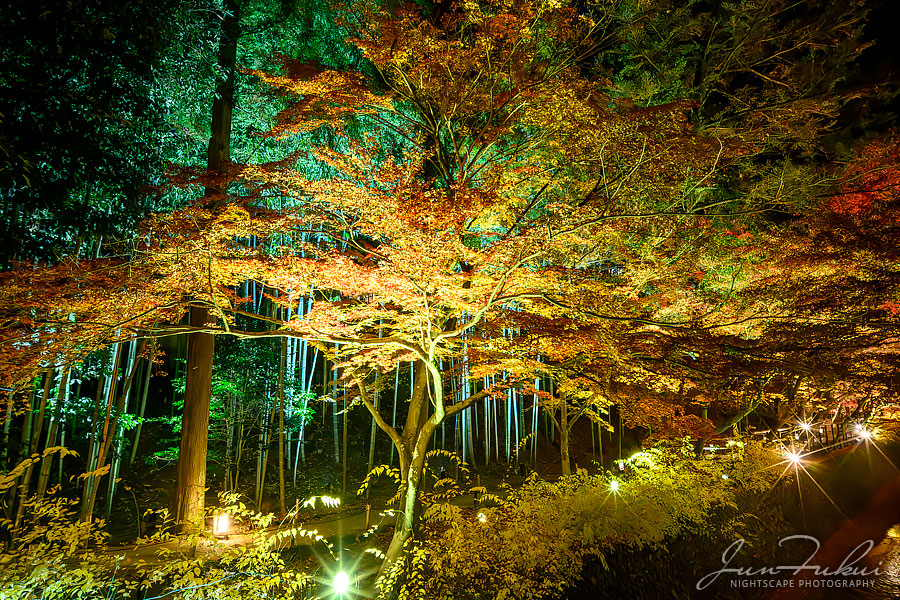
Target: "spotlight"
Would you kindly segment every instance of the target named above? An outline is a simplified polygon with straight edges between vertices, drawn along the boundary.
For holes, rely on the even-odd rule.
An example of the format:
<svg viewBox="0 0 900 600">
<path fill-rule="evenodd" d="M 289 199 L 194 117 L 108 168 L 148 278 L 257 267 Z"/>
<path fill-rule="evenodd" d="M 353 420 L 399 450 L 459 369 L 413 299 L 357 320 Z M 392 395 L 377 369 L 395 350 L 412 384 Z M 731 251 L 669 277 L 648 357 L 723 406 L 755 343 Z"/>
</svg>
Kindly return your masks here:
<svg viewBox="0 0 900 600">
<path fill-rule="evenodd" d="M 333 579 L 332 588 L 336 597 L 342 597 L 346 594 L 350 587 L 350 579 L 348 574 L 342 570 L 337 573 Z"/>
<path fill-rule="evenodd" d="M 611 491 L 615 493 L 619 490 L 620 485 L 618 480 L 613 479 L 612 481 L 611 479 L 609 486 Z"/>
</svg>

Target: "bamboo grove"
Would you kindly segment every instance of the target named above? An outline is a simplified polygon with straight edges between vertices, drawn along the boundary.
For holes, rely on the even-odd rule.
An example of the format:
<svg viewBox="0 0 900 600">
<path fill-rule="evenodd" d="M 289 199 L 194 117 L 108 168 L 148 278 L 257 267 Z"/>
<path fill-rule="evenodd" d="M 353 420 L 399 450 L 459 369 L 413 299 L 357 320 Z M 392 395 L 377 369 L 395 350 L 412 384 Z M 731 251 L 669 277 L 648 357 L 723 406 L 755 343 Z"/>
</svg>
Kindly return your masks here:
<svg viewBox="0 0 900 600">
<path fill-rule="evenodd" d="M 898 311 L 897 140 L 884 133 L 858 146 L 847 161 L 823 161 L 825 138 L 843 106 L 859 93 L 842 87 L 846 69 L 865 47 L 859 38 L 864 11 L 857 2 L 835 3 L 842 27 L 798 27 L 785 3 L 725 3 L 718 17 L 744 36 L 703 29 L 689 9 L 634 2 L 642 17 L 624 21 L 624 3 L 438 2 L 433 10 L 358 1 L 337 12 L 362 66 L 336 69 L 280 54 L 277 69 L 240 69 L 227 31 L 219 48 L 218 113 L 206 167 L 177 169 L 165 189 L 196 198 L 181 208 L 152 214 L 107 257 L 70 255 L 50 265 L 20 263 L 0 276 L 0 363 L 6 396 L 3 453 L 12 431 L 21 431 L 18 461 L 88 436 L 80 487 L 82 519 L 112 511 L 118 477 L 136 459 L 153 374 L 174 364 L 163 352 L 186 352 L 176 515 L 201 525 L 208 454 L 217 457 L 224 491 L 242 491 L 262 506 L 269 472 L 277 478 L 277 509 L 285 514 L 310 449 L 307 438 L 317 419 L 333 431 L 316 449 L 342 462 L 340 492 L 352 492 L 358 482 L 347 480 L 348 416 L 366 411 L 369 472 L 380 462 L 397 466 L 399 517 L 381 569 L 384 582 L 396 582 L 401 557 L 416 540 L 431 449 L 453 450 L 471 467 L 535 462 L 539 437 L 558 436 L 562 475 L 573 474 L 569 440 L 576 425 L 588 420 L 591 439 L 621 442 L 626 429 L 650 441 L 689 438 L 698 442 L 736 427 L 751 414 L 775 428 L 810 405 L 863 419 L 894 401 Z M 280 112 L 260 140 L 286 152 L 263 160 L 238 160 L 228 154 L 233 78 L 247 76 Z M 6 500 L 14 530 L 21 526 L 28 497 L 45 495 L 52 480 L 64 482 L 61 452 L 55 477 L 49 458 L 27 468 Z M 702 59 L 687 74 L 688 38 L 654 38 L 660 24 L 707 41 Z M 67 413 L 88 379 L 95 394 L 83 421 Z M 226 26 L 239 28 L 241 3 L 228 2 Z M 228 363 L 213 364 L 214 346 L 236 348 Z M 759 4 L 779 18 L 754 20 Z M 840 47 L 841 57 L 822 50 L 829 44 Z"/>
</svg>

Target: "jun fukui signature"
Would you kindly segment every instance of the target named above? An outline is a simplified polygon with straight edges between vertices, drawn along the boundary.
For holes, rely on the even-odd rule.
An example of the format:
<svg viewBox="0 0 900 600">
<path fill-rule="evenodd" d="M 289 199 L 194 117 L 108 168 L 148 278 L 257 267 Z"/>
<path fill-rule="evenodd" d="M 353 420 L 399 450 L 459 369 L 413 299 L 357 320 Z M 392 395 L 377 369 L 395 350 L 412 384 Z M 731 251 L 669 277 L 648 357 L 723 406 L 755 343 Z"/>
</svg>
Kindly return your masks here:
<svg viewBox="0 0 900 600">
<path fill-rule="evenodd" d="M 722 561 L 723 567 L 706 575 L 697 582 L 696 590 L 704 590 L 723 574 L 729 574 L 741 577 L 775 576 L 783 574 L 797 575 L 802 572 L 810 572 L 814 575 L 822 577 L 841 577 L 854 576 L 859 577 L 876 576 L 882 573 L 878 566 L 872 568 L 856 565 L 874 548 L 874 540 L 867 540 L 854 548 L 837 567 L 832 569 L 809 563 L 821 547 L 820 542 L 814 537 L 806 535 L 792 535 L 781 539 L 778 546 L 783 546 L 787 542 L 798 540 L 809 541 L 813 542 L 814 547 L 804 562 L 799 565 L 790 565 L 768 566 L 755 568 L 751 567 L 730 567 L 731 563 L 745 545 L 745 539 L 739 539 L 726 548 L 722 555 Z M 882 564 L 880 560 L 878 565 Z"/>
</svg>

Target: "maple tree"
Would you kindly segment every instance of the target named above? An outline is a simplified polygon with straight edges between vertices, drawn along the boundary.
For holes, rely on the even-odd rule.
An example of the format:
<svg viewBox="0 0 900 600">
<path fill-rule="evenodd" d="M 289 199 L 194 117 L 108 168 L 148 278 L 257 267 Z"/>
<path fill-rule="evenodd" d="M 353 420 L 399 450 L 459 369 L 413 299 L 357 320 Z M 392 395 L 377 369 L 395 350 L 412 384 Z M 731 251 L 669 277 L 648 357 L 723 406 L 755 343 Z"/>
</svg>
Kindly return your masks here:
<svg viewBox="0 0 900 600">
<path fill-rule="evenodd" d="M 286 136 L 357 118 L 399 141 L 386 147 L 381 138 L 352 139 L 336 128 L 334 147 L 321 147 L 315 155 L 332 173 L 324 180 L 296 171 L 293 157 L 274 164 L 245 166 L 234 171 L 249 193 L 218 216 L 213 234 L 181 243 L 201 250 L 192 252 L 195 268 L 182 268 L 188 280 L 177 286 L 205 290 L 199 295 L 223 321 L 214 331 L 250 336 L 295 335 L 337 343 L 346 382 L 359 387 L 360 399 L 397 447 L 405 490 L 403 510 L 385 565 L 391 566 L 416 528 L 418 490 L 430 435 L 443 421 L 500 389 L 484 389 L 449 403 L 439 362 L 454 355 L 466 360 L 469 376 L 502 372 L 510 385 L 542 368 L 539 353 L 521 355 L 490 328 L 520 327 L 536 338 L 542 334 L 533 317 L 545 321 L 569 313 L 600 321 L 652 321 L 661 298 L 683 294 L 675 285 L 699 255 L 700 218 L 723 203 L 706 204 L 695 189 L 710 176 L 726 152 L 726 144 L 692 135 L 681 105 L 631 111 L 604 107 L 604 87 L 578 75 L 579 45 L 589 44 L 597 24 L 586 21 L 573 28 L 571 14 L 552 6 L 524 3 L 516 14 L 491 6 L 451 15 L 439 24 L 425 22 L 413 11 L 368 16 L 369 32 L 356 42 L 379 71 L 380 93 L 371 92 L 360 76 L 286 62 L 285 76 L 257 73 L 261 79 L 303 98 L 286 110 L 272 134 Z M 311 286 L 336 299 L 317 303 L 307 317 L 281 322 L 278 332 L 236 332 L 230 323 L 240 301 L 215 285 L 235 286 L 244 276 L 266 283 L 275 302 L 291 307 Z M 367 397 L 366 374 L 393 367 L 396 361 L 415 361 L 418 374 L 402 432 L 389 425 Z M 193 219 L 211 217 L 200 208 L 151 222 L 155 240 L 165 239 L 158 231 L 186 231 Z M 612 282 L 596 276 L 611 259 L 629 265 L 624 281 Z M 291 210 L 265 210 L 253 201 L 258 194 L 291 198 Z M 267 257 L 239 241 L 251 234 L 274 242 Z M 162 262 L 175 251 L 162 242 L 149 259 Z M 559 342 L 547 334 L 544 344 Z"/>
</svg>

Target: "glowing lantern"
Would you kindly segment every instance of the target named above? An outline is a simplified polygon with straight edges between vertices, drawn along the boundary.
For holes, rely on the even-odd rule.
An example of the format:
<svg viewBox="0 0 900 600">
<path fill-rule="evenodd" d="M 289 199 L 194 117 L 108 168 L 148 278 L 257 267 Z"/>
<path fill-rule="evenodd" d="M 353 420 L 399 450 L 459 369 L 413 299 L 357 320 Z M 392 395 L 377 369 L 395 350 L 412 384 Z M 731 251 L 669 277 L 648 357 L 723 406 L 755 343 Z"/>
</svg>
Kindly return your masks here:
<svg viewBox="0 0 900 600">
<path fill-rule="evenodd" d="M 223 536 L 227 535 L 230 524 L 228 515 L 225 513 L 220 513 L 213 518 L 213 534 L 217 536 Z"/>
</svg>

